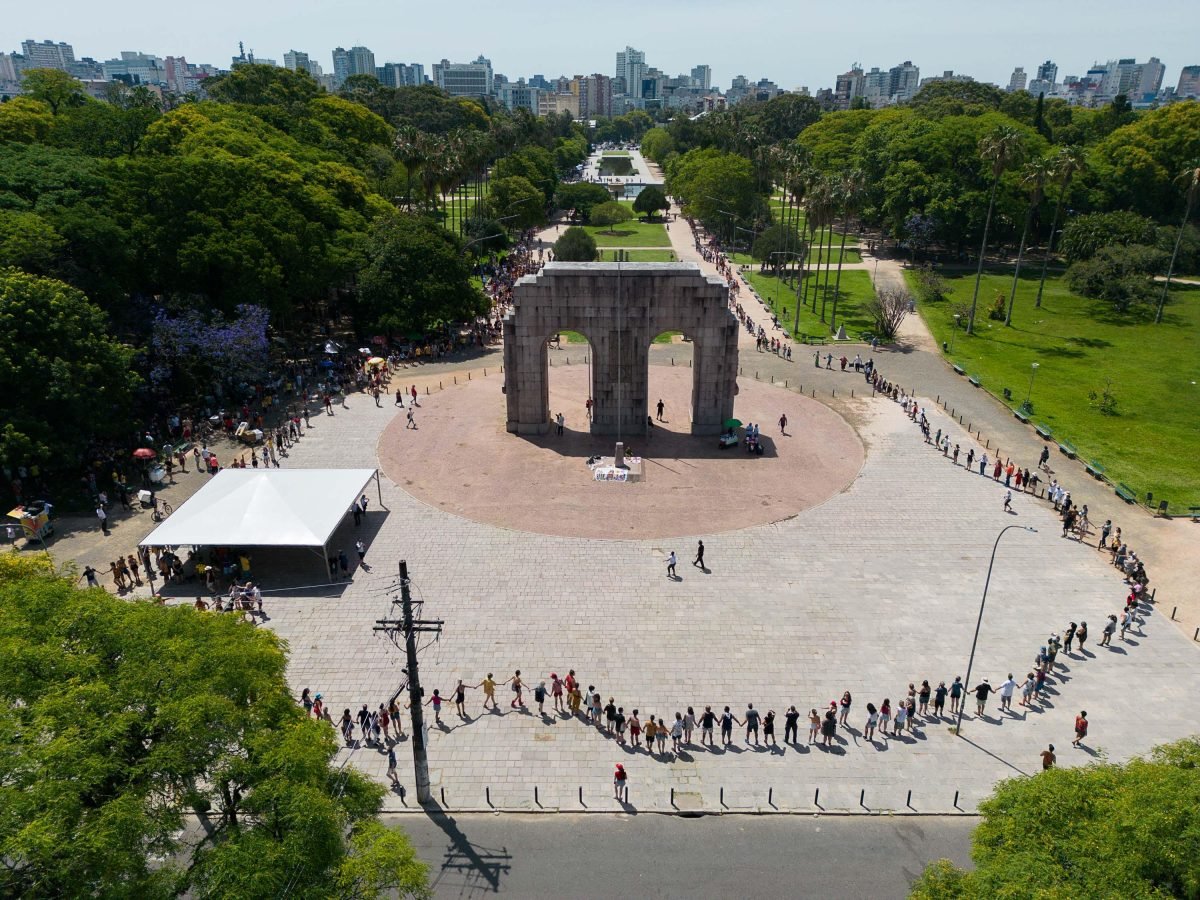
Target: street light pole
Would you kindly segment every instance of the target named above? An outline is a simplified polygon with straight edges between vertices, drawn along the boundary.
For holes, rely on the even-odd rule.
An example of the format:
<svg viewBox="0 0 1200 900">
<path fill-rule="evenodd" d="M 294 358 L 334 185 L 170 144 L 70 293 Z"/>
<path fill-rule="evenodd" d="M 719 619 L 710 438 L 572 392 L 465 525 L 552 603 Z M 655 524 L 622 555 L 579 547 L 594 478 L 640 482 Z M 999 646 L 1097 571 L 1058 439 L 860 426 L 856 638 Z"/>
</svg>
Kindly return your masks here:
<svg viewBox="0 0 1200 900">
<path fill-rule="evenodd" d="M 1024 406 L 1028 408 L 1031 404 L 1031 396 L 1032 388 L 1037 371 L 1040 363 L 1034 362 L 1031 365 L 1031 377 Z"/>
<path fill-rule="evenodd" d="M 964 691 L 958 712 L 958 717 L 954 730 L 955 734 L 961 736 L 961 724 L 966 703 L 966 693 L 970 691 L 971 673 L 984 611 L 988 589 L 998 547 L 1000 540 L 1007 531 L 1014 529 L 1021 529 L 1035 534 L 1038 530 L 1030 526 L 1010 525 L 1002 529 L 997 536 L 990 559 L 969 659 L 964 684 Z"/>
</svg>

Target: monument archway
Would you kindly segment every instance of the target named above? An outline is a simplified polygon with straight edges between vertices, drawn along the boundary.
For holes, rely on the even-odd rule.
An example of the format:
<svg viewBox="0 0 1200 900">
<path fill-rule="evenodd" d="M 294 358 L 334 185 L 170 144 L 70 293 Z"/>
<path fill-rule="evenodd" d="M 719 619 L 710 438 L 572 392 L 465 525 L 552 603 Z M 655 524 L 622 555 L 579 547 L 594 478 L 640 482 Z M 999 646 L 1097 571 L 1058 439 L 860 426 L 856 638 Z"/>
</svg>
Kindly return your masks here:
<svg viewBox="0 0 1200 900">
<path fill-rule="evenodd" d="M 556 332 L 573 330 L 584 334 L 591 343 L 593 412 L 590 431 L 600 435 L 644 434 L 647 426 L 649 345 L 654 336 L 666 331 L 678 331 L 693 342 L 693 377 L 691 407 L 691 434 L 716 435 L 733 413 L 738 360 L 738 323 L 728 306 L 728 288 L 722 280 L 704 275 L 695 263 L 552 263 L 535 275 L 522 278 L 514 288 L 513 307 L 503 320 L 507 431 L 520 434 L 545 434 L 551 426 L 546 338 Z"/>
</svg>

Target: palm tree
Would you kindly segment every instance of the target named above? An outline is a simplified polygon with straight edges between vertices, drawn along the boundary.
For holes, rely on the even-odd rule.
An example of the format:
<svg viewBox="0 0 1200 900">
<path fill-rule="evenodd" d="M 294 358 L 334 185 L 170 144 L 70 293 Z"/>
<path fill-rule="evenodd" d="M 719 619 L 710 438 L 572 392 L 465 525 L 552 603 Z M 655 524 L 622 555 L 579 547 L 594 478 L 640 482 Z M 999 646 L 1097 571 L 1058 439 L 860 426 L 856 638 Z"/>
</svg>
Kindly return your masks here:
<svg viewBox="0 0 1200 900">
<path fill-rule="evenodd" d="M 1027 189 L 1030 201 L 1027 210 L 1014 272 L 1014 277 L 1004 323 L 1006 327 L 1010 327 L 1012 314 L 1026 241 L 1032 221 L 1044 198 L 1045 182 L 1053 175 L 1052 163 L 1043 157 L 1038 157 L 1027 163 L 1022 172 L 1021 179 L 1022 186 Z"/>
<path fill-rule="evenodd" d="M 840 286 L 840 278 L 850 217 L 852 213 L 857 212 L 861 200 L 864 183 L 862 172 L 856 168 L 843 173 L 836 183 L 837 197 L 841 207 L 842 231 L 833 304 L 830 317 L 830 332 L 836 331 L 836 315 Z"/>
<path fill-rule="evenodd" d="M 1004 172 L 1020 161 L 1024 154 L 1024 138 L 1020 131 L 1010 126 L 1002 126 L 980 140 L 979 151 L 982 158 L 990 164 L 992 177 L 988 206 L 978 263 L 972 303 L 969 311 L 967 333 L 972 334 L 975 319 L 984 259 L 999 180 Z"/>
<path fill-rule="evenodd" d="M 405 199 L 405 207 L 411 211 L 411 202 L 412 186 L 414 175 L 426 161 L 424 141 L 424 135 L 413 125 L 403 125 L 397 129 L 394 141 L 394 151 L 396 156 L 406 168 L 407 184 Z"/>
<path fill-rule="evenodd" d="M 1168 295 L 1171 278 L 1179 249 L 1190 215 L 1200 196 L 1200 164 L 1193 164 L 1183 171 L 1177 180 L 1181 181 L 1184 185 L 1185 195 L 1185 205 L 1183 218 L 1177 236 L 1170 262 L 1162 295 L 1159 302 L 1154 320 L 1156 324 L 1161 323 L 1164 308 Z"/>
<path fill-rule="evenodd" d="M 1083 168 L 1084 158 L 1079 148 L 1068 146 L 1060 148 L 1053 161 L 1053 175 L 1059 186 L 1047 248 L 1044 256 L 1038 291 L 1034 308 L 1041 308 L 1044 286 L 1047 275 L 1048 264 L 1057 232 L 1057 225 L 1063 201 L 1068 187 L 1075 174 Z"/>
</svg>

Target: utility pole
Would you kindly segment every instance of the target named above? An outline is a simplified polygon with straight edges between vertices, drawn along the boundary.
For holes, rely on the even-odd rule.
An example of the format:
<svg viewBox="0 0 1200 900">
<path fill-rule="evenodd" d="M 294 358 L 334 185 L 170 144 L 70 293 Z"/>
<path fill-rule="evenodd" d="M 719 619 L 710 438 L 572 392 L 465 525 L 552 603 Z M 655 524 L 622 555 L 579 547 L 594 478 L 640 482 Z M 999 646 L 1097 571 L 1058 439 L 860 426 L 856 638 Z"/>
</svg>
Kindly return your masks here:
<svg viewBox="0 0 1200 900">
<path fill-rule="evenodd" d="M 404 631 L 407 681 L 410 701 L 413 757 L 418 804 L 431 802 L 429 771 L 423 719 L 423 695 L 420 687 L 416 641 L 416 633 L 421 632 L 441 633 L 443 620 L 414 619 L 413 614 L 408 569 L 406 559 L 399 562 L 401 619 L 379 619 L 372 630 L 386 632 L 395 643 L 395 631 Z"/>
</svg>

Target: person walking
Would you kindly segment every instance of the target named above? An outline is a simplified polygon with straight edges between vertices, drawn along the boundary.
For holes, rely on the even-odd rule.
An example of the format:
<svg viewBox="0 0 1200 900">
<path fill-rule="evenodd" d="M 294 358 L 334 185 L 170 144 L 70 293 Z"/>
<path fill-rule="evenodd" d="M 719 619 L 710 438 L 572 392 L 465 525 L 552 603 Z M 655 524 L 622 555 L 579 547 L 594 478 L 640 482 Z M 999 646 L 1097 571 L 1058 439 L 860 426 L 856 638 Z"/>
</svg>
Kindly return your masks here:
<svg viewBox="0 0 1200 900">
<path fill-rule="evenodd" d="M 358 562 L 360 567 L 364 565 L 366 548 L 364 542 L 358 539 L 355 543 L 356 553 L 358 558 Z"/>
<path fill-rule="evenodd" d="M 823 739 L 823 746 L 827 747 L 831 746 L 837 727 L 837 720 L 835 711 L 831 709 L 826 712 L 821 727 L 821 731 Z"/>
<path fill-rule="evenodd" d="M 673 579 L 677 577 L 676 573 L 677 557 L 675 551 L 671 551 L 667 561 L 667 577 Z"/>
<path fill-rule="evenodd" d="M 545 681 L 542 679 L 534 689 L 534 699 L 537 704 L 539 715 L 544 715 L 544 704 L 547 692 Z"/>
<path fill-rule="evenodd" d="M 396 773 L 397 761 L 394 746 L 389 745 L 387 755 L 387 774 L 393 786 L 399 786 L 399 781 Z"/>
<path fill-rule="evenodd" d="M 664 401 L 660 398 L 656 405 L 656 421 L 663 421 L 663 415 L 665 408 Z"/>
<path fill-rule="evenodd" d="M 474 687 L 483 689 L 485 698 L 483 702 L 482 708 L 486 710 L 490 701 L 492 710 L 496 709 L 495 689 L 496 685 L 492 673 L 488 672 L 486 678 Z"/>
<path fill-rule="evenodd" d="M 847 721 L 852 705 L 852 699 L 850 691 L 845 691 L 839 701 L 840 711 L 838 715 L 838 721 L 841 726 L 848 727 Z"/>
<path fill-rule="evenodd" d="M 95 510 L 95 512 L 104 536 L 109 536 L 110 532 L 108 522 L 108 516 L 103 506 L 98 504 Z"/>
<path fill-rule="evenodd" d="M 465 691 L 467 688 L 460 677 L 457 682 L 454 692 L 454 699 L 456 711 L 460 718 L 466 719 L 465 704 Z"/>
<path fill-rule="evenodd" d="M 518 705 L 524 708 L 523 693 L 523 685 L 520 670 L 515 670 L 514 675 L 507 681 L 510 683 L 514 696 L 510 704 L 510 708 L 517 708 Z"/>
<path fill-rule="evenodd" d="M 1013 512 L 1012 507 L 1012 494 L 1011 490 L 1006 490 L 1004 498 L 1003 511 L 1007 513 Z"/>
<path fill-rule="evenodd" d="M 786 428 L 787 424 L 787 418 L 786 414 L 781 414 L 779 421 L 780 429 L 782 435 L 787 436 Z"/>
<path fill-rule="evenodd" d="M 868 702 L 866 707 L 868 715 L 864 727 L 864 739 L 868 741 L 873 741 L 874 734 L 878 718 L 878 713 L 876 708 L 873 703 Z"/>
<path fill-rule="evenodd" d="M 342 576 L 349 579 L 349 560 L 344 550 L 340 549 L 338 550 L 337 559 Z"/>
<path fill-rule="evenodd" d="M 765 746 L 768 742 L 773 746 L 777 746 L 775 734 L 775 712 L 769 709 L 763 721 L 763 742 Z"/>
<path fill-rule="evenodd" d="M 1049 744 L 1047 749 L 1040 753 L 1042 768 L 1045 771 L 1053 768 L 1056 762 L 1055 748 L 1053 744 Z"/>
<path fill-rule="evenodd" d="M 628 803 L 628 776 L 622 764 L 617 764 L 615 768 L 614 777 L 614 798 L 621 802 Z"/>
<path fill-rule="evenodd" d="M 1075 737 L 1072 743 L 1076 748 L 1080 747 L 1082 740 L 1087 736 L 1088 728 L 1087 712 L 1084 710 L 1076 717 L 1074 727 L 1075 733 Z"/>
<path fill-rule="evenodd" d="M 406 430 L 408 429 L 417 430 L 417 426 L 414 417 L 414 411 L 412 407 L 407 409 L 406 418 Z"/>
<path fill-rule="evenodd" d="M 555 417 L 556 427 L 556 434 L 561 437 L 564 433 L 565 418 L 563 413 L 559 412 Z"/>
<path fill-rule="evenodd" d="M 693 566 L 701 568 L 703 570 L 705 569 L 704 554 L 704 544 L 702 540 L 698 540 L 698 546 L 695 560 L 693 562 Z"/>
<path fill-rule="evenodd" d="M 1065 633 L 1063 644 L 1064 651 L 1069 655 L 1072 650 L 1072 644 L 1075 638 L 1078 625 L 1072 621 Z"/>
<path fill-rule="evenodd" d="M 681 749 L 681 742 L 684 730 L 682 715 L 678 710 L 675 714 L 675 720 L 671 726 L 670 735 L 672 739 L 672 751 L 677 755 Z"/>
<path fill-rule="evenodd" d="M 1098 646 L 1110 646 L 1112 636 L 1117 630 L 1117 615 L 1109 615 L 1108 620 L 1102 630 L 1102 638 Z"/>
<path fill-rule="evenodd" d="M 887 738 L 889 735 L 889 728 L 891 720 L 891 709 L 890 698 L 884 698 L 879 710 L 879 729 L 881 734 Z"/>
</svg>

